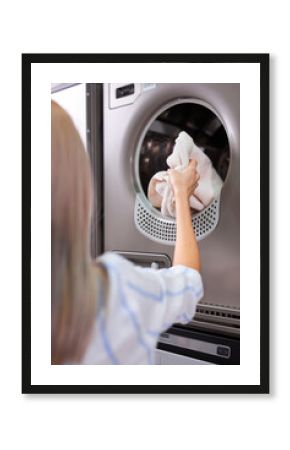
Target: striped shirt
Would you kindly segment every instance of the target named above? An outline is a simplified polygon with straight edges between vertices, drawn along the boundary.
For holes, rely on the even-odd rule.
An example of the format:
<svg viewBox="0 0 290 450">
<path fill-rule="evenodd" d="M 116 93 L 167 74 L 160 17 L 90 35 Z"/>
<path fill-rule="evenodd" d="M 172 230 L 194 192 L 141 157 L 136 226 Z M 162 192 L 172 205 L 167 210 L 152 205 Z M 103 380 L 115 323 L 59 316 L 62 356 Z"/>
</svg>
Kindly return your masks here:
<svg viewBox="0 0 290 450">
<path fill-rule="evenodd" d="M 107 271 L 109 283 L 109 288 L 105 298 L 102 286 L 99 286 L 99 308 L 89 345 L 83 358 L 82 364 L 154 364 L 154 354 L 159 334 L 167 329 L 174 323 L 188 323 L 194 315 L 198 301 L 203 297 L 203 286 L 202 279 L 198 271 L 180 265 L 165 269 L 142 268 L 136 265 L 115 253 L 106 253 L 97 259 Z"/>
</svg>

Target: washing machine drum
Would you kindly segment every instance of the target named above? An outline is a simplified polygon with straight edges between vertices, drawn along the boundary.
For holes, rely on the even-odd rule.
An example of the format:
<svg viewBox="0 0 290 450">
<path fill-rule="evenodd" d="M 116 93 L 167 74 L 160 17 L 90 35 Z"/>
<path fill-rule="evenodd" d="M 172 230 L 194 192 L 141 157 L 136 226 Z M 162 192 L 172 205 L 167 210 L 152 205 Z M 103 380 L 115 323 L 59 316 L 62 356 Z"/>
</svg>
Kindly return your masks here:
<svg viewBox="0 0 290 450">
<path fill-rule="evenodd" d="M 166 107 L 149 122 L 140 139 L 135 158 L 135 176 L 137 191 L 135 207 L 135 223 L 140 232 L 150 239 L 165 244 L 174 245 L 176 238 L 176 228 L 175 219 L 162 215 L 159 209 L 154 208 L 147 198 L 148 186 L 151 179 L 156 173 L 168 169 L 167 158 L 172 153 L 175 141 L 180 132 L 184 131 L 191 136 L 194 142 L 210 159 L 214 168 L 224 183 L 227 176 L 230 159 L 229 143 L 226 131 L 220 119 L 211 108 L 193 101 L 180 102 Z M 205 208 L 200 212 L 192 211 L 192 219 L 197 239 L 201 240 L 210 234 L 218 223 L 219 216 L 220 194 Z"/>
</svg>

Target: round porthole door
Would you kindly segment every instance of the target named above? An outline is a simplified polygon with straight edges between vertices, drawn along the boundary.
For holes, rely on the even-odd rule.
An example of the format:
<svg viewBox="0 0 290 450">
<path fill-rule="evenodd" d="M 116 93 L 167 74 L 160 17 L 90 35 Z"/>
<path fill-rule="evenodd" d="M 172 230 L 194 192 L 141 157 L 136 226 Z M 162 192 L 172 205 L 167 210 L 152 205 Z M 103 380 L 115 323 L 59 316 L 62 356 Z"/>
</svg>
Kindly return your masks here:
<svg viewBox="0 0 290 450">
<path fill-rule="evenodd" d="M 134 218 L 137 229 L 148 238 L 162 244 L 174 245 L 176 238 L 176 226 L 174 218 L 162 215 L 160 210 L 151 204 L 148 197 L 148 187 L 151 179 L 158 172 L 167 170 L 168 166 L 166 161 L 169 155 L 172 154 L 176 139 L 181 131 L 185 131 L 192 139 L 195 145 L 201 149 L 211 162 L 212 166 L 222 181 L 222 184 L 226 182 L 230 167 L 230 150 L 228 136 L 222 120 L 210 106 L 198 100 L 190 99 L 179 99 L 164 106 L 156 112 L 148 123 L 139 139 L 134 159 L 134 183 L 136 191 Z M 204 239 L 216 228 L 219 219 L 220 205 L 220 194 L 201 211 L 192 210 L 192 222 L 198 240 Z"/>
</svg>

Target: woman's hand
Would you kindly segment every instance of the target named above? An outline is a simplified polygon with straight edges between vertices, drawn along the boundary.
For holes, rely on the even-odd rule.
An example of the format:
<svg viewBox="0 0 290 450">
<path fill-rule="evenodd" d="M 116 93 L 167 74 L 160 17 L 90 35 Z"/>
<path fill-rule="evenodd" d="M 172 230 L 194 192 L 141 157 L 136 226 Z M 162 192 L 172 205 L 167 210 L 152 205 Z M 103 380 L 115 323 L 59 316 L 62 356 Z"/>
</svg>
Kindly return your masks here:
<svg viewBox="0 0 290 450">
<path fill-rule="evenodd" d="M 192 159 L 189 164 L 187 168 L 181 172 L 177 170 L 173 169 L 168 170 L 170 180 L 173 190 L 175 197 L 179 195 L 186 195 L 188 199 L 194 192 L 198 185 L 199 175 L 197 171 L 197 160 Z"/>
</svg>

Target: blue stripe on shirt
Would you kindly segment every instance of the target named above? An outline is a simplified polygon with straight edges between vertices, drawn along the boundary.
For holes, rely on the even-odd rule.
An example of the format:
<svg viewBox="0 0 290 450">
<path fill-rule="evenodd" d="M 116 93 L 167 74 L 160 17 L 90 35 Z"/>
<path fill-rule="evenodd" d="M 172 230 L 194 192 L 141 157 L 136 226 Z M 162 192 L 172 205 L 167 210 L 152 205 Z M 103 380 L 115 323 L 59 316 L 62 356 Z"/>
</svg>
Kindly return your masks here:
<svg viewBox="0 0 290 450">
<path fill-rule="evenodd" d="M 162 291 L 160 294 L 156 294 L 148 292 L 148 291 L 143 289 L 137 285 L 136 285 L 131 282 L 127 282 L 127 287 L 145 297 L 147 297 L 153 300 L 158 302 L 162 302 L 163 298 L 163 296 Z"/>
<path fill-rule="evenodd" d="M 99 315 L 99 319 L 98 319 L 101 335 L 101 336 L 105 350 L 110 359 L 112 363 L 117 365 L 120 364 L 118 360 L 114 354 L 110 344 L 108 336 L 106 332 L 106 329 L 104 317 L 104 292 L 103 288 L 102 283 L 100 283 L 99 294 L 100 310 Z"/>
<path fill-rule="evenodd" d="M 160 294 L 155 294 L 141 288 L 137 285 L 136 285 L 131 282 L 127 282 L 127 287 L 143 296 L 155 301 L 162 302 L 165 296 L 172 297 L 176 297 L 182 295 L 186 292 L 188 291 L 192 291 L 196 296 L 200 295 L 202 291 L 200 290 L 197 294 L 195 291 L 195 287 L 190 285 L 183 288 L 177 291 L 175 291 L 165 290 L 164 292 L 160 292 Z"/>
<path fill-rule="evenodd" d="M 112 363 L 118 365 L 119 363 L 115 356 L 114 355 L 112 350 L 110 344 L 108 337 L 106 333 L 105 327 L 104 314 L 102 310 L 99 315 L 99 325 L 102 339 L 106 352 L 110 359 Z"/>
<path fill-rule="evenodd" d="M 123 287 L 121 281 L 119 272 L 115 266 L 110 263 L 108 264 L 106 261 L 106 266 L 114 272 L 116 276 L 120 295 L 121 306 L 125 309 L 134 327 L 137 334 L 137 338 L 139 343 L 145 350 L 147 354 L 148 364 L 153 364 L 153 349 L 149 346 L 147 344 L 144 340 L 142 336 L 142 332 L 141 327 L 135 314 L 128 304 L 127 299 L 124 293 Z"/>
</svg>

